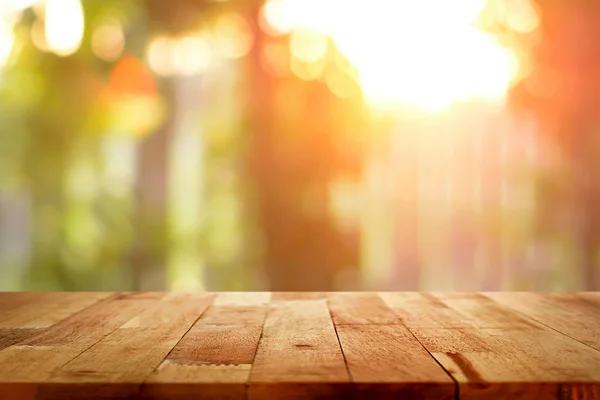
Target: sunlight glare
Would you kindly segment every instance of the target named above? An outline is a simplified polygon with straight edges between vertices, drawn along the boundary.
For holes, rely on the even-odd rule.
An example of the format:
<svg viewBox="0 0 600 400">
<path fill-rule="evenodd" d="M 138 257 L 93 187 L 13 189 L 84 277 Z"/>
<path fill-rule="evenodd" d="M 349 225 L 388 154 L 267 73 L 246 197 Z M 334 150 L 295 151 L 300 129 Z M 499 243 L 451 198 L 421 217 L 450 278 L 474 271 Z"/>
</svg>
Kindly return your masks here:
<svg viewBox="0 0 600 400">
<path fill-rule="evenodd" d="M 80 0 L 47 0 L 45 7 L 45 31 L 48 48 L 54 53 L 60 56 L 67 56 L 72 54 L 77 51 L 81 44 L 84 32 L 84 18 L 83 9 Z"/>
<path fill-rule="evenodd" d="M 7 63 L 13 48 L 15 38 L 14 33 L 12 29 L 9 25 L 4 23 L 0 19 L 0 69 Z"/>
<path fill-rule="evenodd" d="M 458 2 L 443 0 L 371 0 L 368 5 L 340 0 L 268 0 L 264 7 L 265 17 L 271 27 L 282 33 L 291 33 L 290 45 L 293 56 L 307 62 L 323 55 L 322 42 L 307 40 L 309 34 L 330 36 L 338 50 L 358 71 L 358 81 L 367 99 L 377 108 L 395 108 L 405 105 L 415 105 L 427 109 L 440 110 L 457 101 L 477 98 L 499 100 L 504 98 L 510 85 L 518 74 L 517 58 L 512 51 L 501 46 L 493 36 L 473 26 L 486 5 L 486 0 L 462 0 Z M 526 22 L 518 21 L 514 23 L 522 30 L 528 30 L 539 23 L 531 12 Z"/>
</svg>

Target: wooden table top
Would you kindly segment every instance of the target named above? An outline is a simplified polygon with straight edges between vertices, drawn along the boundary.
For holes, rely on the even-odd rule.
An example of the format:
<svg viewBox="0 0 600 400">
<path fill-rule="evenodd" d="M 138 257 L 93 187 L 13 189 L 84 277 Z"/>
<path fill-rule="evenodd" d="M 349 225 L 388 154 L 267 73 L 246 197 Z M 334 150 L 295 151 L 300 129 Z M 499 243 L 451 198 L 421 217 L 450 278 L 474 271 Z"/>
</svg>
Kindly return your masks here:
<svg viewBox="0 0 600 400">
<path fill-rule="evenodd" d="M 600 293 L 322 293 L 0 293 L 0 400 L 129 398 L 142 399 L 323 399 L 332 398 L 469 399 L 600 399 Z"/>
</svg>

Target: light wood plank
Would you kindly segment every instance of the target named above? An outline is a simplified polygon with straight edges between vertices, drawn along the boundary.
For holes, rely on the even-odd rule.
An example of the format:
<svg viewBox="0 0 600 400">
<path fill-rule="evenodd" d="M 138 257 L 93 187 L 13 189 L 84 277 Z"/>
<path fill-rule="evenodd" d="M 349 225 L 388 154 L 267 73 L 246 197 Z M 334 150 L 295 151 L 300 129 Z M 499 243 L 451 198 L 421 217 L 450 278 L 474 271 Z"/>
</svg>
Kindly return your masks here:
<svg viewBox="0 0 600 400">
<path fill-rule="evenodd" d="M 385 324 L 389 325 L 401 323 L 396 316 L 387 306 L 377 294 L 373 293 L 365 293 L 355 292 L 353 293 L 330 293 L 328 296 L 329 308 L 335 325 L 354 324 Z"/>
<path fill-rule="evenodd" d="M 600 305 L 596 306 L 576 294 L 568 293 L 517 293 L 496 292 L 483 294 L 488 297 L 505 306 L 524 314 L 541 323 L 557 330 L 595 349 L 600 351 Z"/>
<path fill-rule="evenodd" d="M 211 399 L 218 400 L 244 400 L 246 395 L 246 386 L 251 368 L 251 364 L 223 365 L 182 365 L 166 360 L 142 387 L 141 396 L 145 399 L 168 400 L 181 400 L 198 399 L 207 400 Z"/>
<path fill-rule="evenodd" d="M 582 297 L 584 300 L 596 306 L 596 307 L 600 307 L 600 292 L 580 292 L 579 294 L 578 292 L 578 296 Z"/>
<path fill-rule="evenodd" d="M 271 293 L 267 292 L 226 292 L 224 293 L 219 293 L 216 298 L 213 304 L 216 306 L 245 306 L 249 307 L 254 306 L 266 306 L 270 304 L 271 298 Z"/>
<path fill-rule="evenodd" d="M 211 325 L 216 326 L 220 325 L 233 327 L 236 326 L 240 327 L 253 326 L 262 327 L 265 317 L 269 307 L 265 306 L 213 306 L 208 309 L 199 322 L 199 325 Z"/>
<path fill-rule="evenodd" d="M 2 315 L 8 311 L 13 310 L 22 306 L 33 303 L 37 301 L 48 293 L 42 292 L 0 292 L 0 320 L 2 320 Z"/>
<path fill-rule="evenodd" d="M 211 306 L 174 348 L 167 358 L 145 383 L 142 391 L 148 398 L 179 399 L 188 396 L 199 396 L 204 399 L 244 399 L 248 377 L 262 331 L 262 327 L 269 307 L 265 305 L 265 296 L 261 294 L 250 296 L 240 296 L 228 294 L 218 294 L 216 303 L 221 304 Z M 226 378 L 230 373 L 230 379 Z"/>
<path fill-rule="evenodd" d="M 197 365 L 204 364 L 252 364 L 263 328 L 258 320 L 246 326 L 236 325 L 234 320 L 231 325 L 214 325 L 206 324 L 201 321 L 193 327 L 173 350 L 167 359 L 171 362 L 186 365 L 193 364 Z M 265 313 L 261 316 L 264 322 Z"/>
<path fill-rule="evenodd" d="M 397 293 L 393 292 L 381 292 L 379 295 L 385 303 L 394 313 L 404 325 L 411 329 L 446 328 L 469 327 L 475 327 L 472 321 L 458 313 L 442 302 L 428 293 L 406 292 Z"/>
<path fill-rule="evenodd" d="M 30 338 L 8 347 L 0 351 L 0 375 L 2 383 L 0 387 L 0 397 L 7 395 L 5 389 L 7 384 L 15 383 L 34 384 L 45 382 L 52 376 L 53 371 L 64 365 L 123 324 L 154 302 L 150 300 L 143 301 L 119 300 L 108 298 L 97 303 L 48 328 Z"/>
<path fill-rule="evenodd" d="M 349 382 L 349 378 L 335 331 L 325 301 L 319 300 L 279 302 L 270 312 L 265 322 L 262 335 L 249 379 L 249 398 L 271 398 L 275 399 L 304 398 L 308 396 L 325 396 L 333 390 L 331 384 Z"/>
<path fill-rule="evenodd" d="M 50 377 L 40 386 L 36 398 L 51 399 L 127 399 L 137 395 L 144 379 L 155 369 L 183 335 L 212 301 L 214 295 L 163 294 L 161 299 L 153 294 L 147 295 L 118 295 L 116 302 L 141 305 L 141 310 L 124 321 L 111 332 L 82 353 L 59 368 L 54 369 Z"/>
<path fill-rule="evenodd" d="M 37 293 L 33 296 L 26 296 L 26 300 L 19 306 L 6 311 L 0 314 L 0 328 L 44 328 L 52 325 L 97 302 L 102 299 L 109 297 L 112 293 L 107 292 L 95 293 L 76 293 Z"/>
<path fill-rule="evenodd" d="M 399 325 L 338 325 L 337 330 L 344 355 L 347 361 L 355 392 L 377 397 L 386 396 L 390 398 L 415 399 L 453 399 L 455 394 L 455 385 L 453 381 L 409 331 L 406 327 Z"/>
<path fill-rule="evenodd" d="M 287 301 L 312 300 L 321 300 L 327 298 L 327 292 L 272 292 L 272 302 Z"/>
<path fill-rule="evenodd" d="M 158 366 L 214 299 L 214 295 L 173 293 L 166 295 L 158 302 L 118 328 L 60 369 L 52 378 L 51 382 L 80 382 L 88 380 L 87 374 L 110 374 L 115 381 L 141 384 Z M 81 377 L 76 373 L 84 373 Z"/>
<path fill-rule="evenodd" d="M 599 394 L 600 374 L 600 353 L 556 331 L 533 321 L 524 323 L 522 317 L 514 313 L 514 324 L 510 322 L 512 312 L 480 294 L 438 294 L 434 296 L 460 314 L 466 316 L 480 326 L 479 328 L 438 328 L 413 330 L 414 334 L 459 383 L 461 399 L 567 399 L 565 393 L 577 393 L 593 398 Z"/>
</svg>

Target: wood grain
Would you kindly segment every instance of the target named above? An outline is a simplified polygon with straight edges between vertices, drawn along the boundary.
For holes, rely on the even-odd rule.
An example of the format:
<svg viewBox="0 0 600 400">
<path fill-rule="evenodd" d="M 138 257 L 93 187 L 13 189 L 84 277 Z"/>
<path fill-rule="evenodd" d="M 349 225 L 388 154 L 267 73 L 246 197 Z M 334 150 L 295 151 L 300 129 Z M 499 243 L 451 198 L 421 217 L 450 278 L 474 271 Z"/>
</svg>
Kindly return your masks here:
<svg viewBox="0 0 600 400">
<path fill-rule="evenodd" d="M 249 399 L 268 398 L 276 399 L 287 398 L 300 398 L 325 396 L 332 391 L 332 384 L 349 382 L 349 378 L 333 324 L 325 301 L 319 300 L 281 302 L 273 307 L 265 321 L 263 332 L 249 378 Z"/>
<path fill-rule="evenodd" d="M 595 349 L 600 351 L 600 305 L 596 305 L 575 294 L 567 293 L 510 293 L 499 293 L 485 293 L 484 295 L 543 324 L 555 329 Z"/>
<path fill-rule="evenodd" d="M 182 365 L 166 360 L 142 387 L 141 398 L 145 399 L 168 400 L 212 399 L 237 400 L 245 400 L 246 392 L 246 386 L 251 368 L 251 364 L 223 365 L 200 365 L 190 364 Z"/>
<path fill-rule="evenodd" d="M 58 370 L 54 372 L 49 382 L 73 385 L 85 383 L 89 386 L 93 379 L 100 377 L 101 383 L 110 382 L 109 386 L 98 384 L 93 386 L 95 397 L 100 398 L 125 398 L 137 392 L 138 388 L 143 382 L 158 366 L 214 299 L 214 295 L 198 294 L 200 295 L 174 293 L 167 295 L 119 327 Z"/>
<path fill-rule="evenodd" d="M 600 400 L 600 294 L 594 293 L 298 293 L 236 292 L 187 294 L 183 293 L 130 292 L 118 293 L 0 293 L 0 400 L 127 399 L 179 400 L 196 399 L 371 399 L 375 398 L 503 400 L 507 399 Z"/>
<path fill-rule="evenodd" d="M 153 300 L 119 300 L 113 297 L 109 297 L 96 303 L 81 311 L 72 315 L 37 334 L 27 339 L 0 351 L 0 399 L 16 398 L 25 400 L 36 396 L 40 398 L 44 396 L 38 392 L 38 387 L 47 382 L 53 375 L 54 371 L 63 366 L 149 306 Z M 13 397 L 16 392 L 18 397 Z"/>
<path fill-rule="evenodd" d="M 435 297 L 479 326 L 478 328 L 438 328 L 413 330 L 416 336 L 454 378 L 459 381 L 460 399 L 564 399 L 576 392 L 577 398 L 594 398 L 599 395 L 600 371 L 600 353 L 560 333 L 534 321 L 528 321 L 480 294 L 439 294 Z M 511 324 L 511 315 L 515 316 Z"/>
<path fill-rule="evenodd" d="M 44 328 L 49 326 L 64 319 L 104 298 L 106 298 L 112 294 L 107 292 L 99 293 L 88 293 L 34 293 L 26 297 L 26 301 L 13 303 L 7 298 L 2 300 L 6 307 L 12 304 L 14 307 L 7 311 L 3 311 L 0 320 L 0 328 Z"/>
<path fill-rule="evenodd" d="M 455 385 L 451 378 L 442 370 L 434 359 L 405 327 L 398 325 L 363 325 L 345 325 L 337 326 L 337 330 L 344 355 L 354 384 L 353 389 L 365 395 L 394 398 L 413 399 L 454 399 Z"/>
<path fill-rule="evenodd" d="M 161 365 L 146 382 L 143 389 L 143 395 L 148 398 L 177 399 L 193 396 L 205 399 L 244 399 L 250 370 L 257 348 L 266 315 L 269 309 L 266 305 L 270 299 L 270 293 L 220 293 L 213 304 L 179 342 Z"/>
<path fill-rule="evenodd" d="M 309 300 L 319 300 L 327 298 L 327 292 L 272 292 L 272 301 L 276 302 L 281 301 Z"/>
<path fill-rule="evenodd" d="M 362 293 L 356 292 L 354 293 L 332 293 L 328 295 L 329 308 L 335 325 L 360 324 L 400 324 L 399 320 L 376 293 Z"/>
<path fill-rule="evenodd" d="M 39 333 L 43 331 L 42 329 L 10 329 L 0 328 L 0 350 L 8 347 L 30 338 Z"/>
<path fill-rule="evenodd" d="M 270 304 L 271 298 L 271 293 L 267 292 L 225 292 L 218 294 L 213 304 L 216 306 L 244 306 L 248 307 L 255 306 L 266 306 Z"/>
</svg>

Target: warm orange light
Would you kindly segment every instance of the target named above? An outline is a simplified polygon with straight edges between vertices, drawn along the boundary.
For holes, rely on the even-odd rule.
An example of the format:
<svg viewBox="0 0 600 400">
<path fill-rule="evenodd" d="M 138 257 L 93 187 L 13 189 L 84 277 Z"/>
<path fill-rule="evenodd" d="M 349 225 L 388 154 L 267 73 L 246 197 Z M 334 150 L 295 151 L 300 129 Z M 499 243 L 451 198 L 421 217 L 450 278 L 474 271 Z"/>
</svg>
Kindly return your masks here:
<svg viewBox="0 0 600 400">
<path fill-rule="evenodd" d="M 157 128 L 162 122 L 165 112 L 163 104 L 158 96 L 156 83 L 152 74 L 141 61 L 130 55 L 125 55 L 115 66 L 112 71 L 109 82 L 100 95 L 101 100 L 108 109 L 110 122 L 113 130 L 122 133 L 142 136 Z"/>
<path fill-rule="evenodd" d="M 287 47 L 282 43 L 267 43 L 263 48 L 261 58 L 261 64 L 264 69 L 274 76 L 284 76 L 288 74 L 290 70 L 290 56 Z"/>
</svg>

